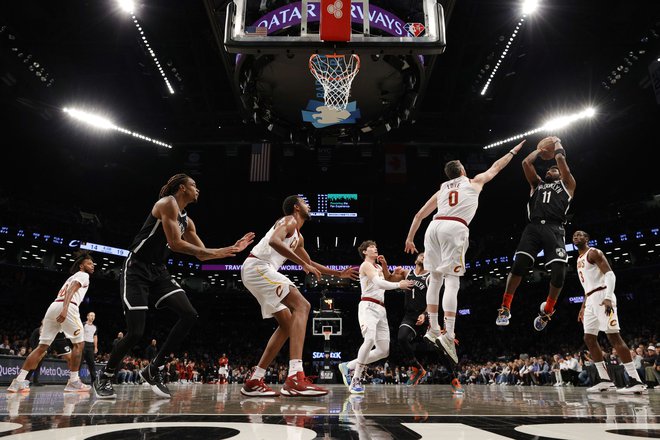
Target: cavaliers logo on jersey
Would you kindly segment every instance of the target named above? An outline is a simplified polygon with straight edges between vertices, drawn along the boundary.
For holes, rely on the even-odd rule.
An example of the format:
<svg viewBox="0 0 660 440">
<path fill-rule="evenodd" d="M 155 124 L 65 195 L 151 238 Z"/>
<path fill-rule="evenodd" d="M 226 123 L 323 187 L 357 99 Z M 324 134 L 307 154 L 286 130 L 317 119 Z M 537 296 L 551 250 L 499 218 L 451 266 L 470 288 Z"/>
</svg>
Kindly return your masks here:
<svg viewBox="0 0 660 440">
<path fill-rule="evenodd" d="M 556 248 L 556 255 L 560 258 L 565 258 L 566 256 L 566 252 L 564 248 Z"/>
<path fill-rule="evenodd" d="M 290 247 L 293 251 L 294 250 L 297 248 L 298 242 L 298 238 L 296 237 L 291 241 L 290 246 Z"/>
<path fill-rule="evenodd" d="M 459 265 L 459 266 L 454 267 L 453 271 L 456 273 L 459 273 L 461 270 L 462 268 L 463 267 Z"/>
<path fill-rule="evenodd" d="M 283 292 L 283 288 L 282 285 L 278 285 L 275 292 L 278 298 L 282 296 Z"/>
<path fill-rule="evenodd" d="M 74 337 L 79 335 L 81 331 L 80 329 L 76 329 L 74 332 Z"/>
</svg>

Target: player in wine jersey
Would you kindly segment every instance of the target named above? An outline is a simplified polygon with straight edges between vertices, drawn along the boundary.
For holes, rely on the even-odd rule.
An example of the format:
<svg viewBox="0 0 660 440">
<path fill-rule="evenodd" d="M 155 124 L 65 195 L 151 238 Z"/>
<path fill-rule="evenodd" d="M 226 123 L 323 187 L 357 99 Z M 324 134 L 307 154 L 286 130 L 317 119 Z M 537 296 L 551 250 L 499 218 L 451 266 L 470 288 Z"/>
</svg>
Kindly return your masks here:
<svg viewBox="0 0 660 440">
<path fill-rule="evenodd" d="M 511 317 L 511 301 L 524 275 L 532 268 L 538 253 L 543 249 L 545 257 L 545 266 L 552 272 L 547 299 L 540 306 L 539 314 L 534 321 L 535 330 L 540 331 L 544 329 L 554 313 L 554 307 L 563 286 L 567 268 L 568 257 L 565 247 L 565 231 L 566 215 L 576 187 L 576 182 L 567 164 L 565 151 L 558 137 L 553 137 L 555 144 L 555 153 L 556 166 L 551 166 L 547 171 L 544 180 L 537 174 L 534 163 L 541 151 L 536 149 L 525 158 L 522 163 L 525 176 L 531 186 L 530 197 L 527 207 L 529 223 L 524 229 L 514 257 L 514 262 L 507 279 L 503 300 L 495 323 L 500 326 L 507 326 Z"/>
<path fill-rule="evenodd" d="M 43 319 L 39 340 L 39 344 L 26 359 L 17 377 L 12 382 L 8 388 L 8 392 L 18 392 L 29 391 L 29 381 L 25 379 L 29 371 L 36 368 L 59 332 L 63 333 L 73 344 L 71 355 L 67 360 L 70 371 L 70 377 L 64 389 L 65 392 L 74 392 L 89 391 L 90 386 L 83 384 L 79 376 L 79 371 L 84 343 L 83 328 L 78 307 L 82 303 L 90 284 L 89 277 L 94 271 L 94 263 L 92 257 L 86 253 L 81 253 L 75 260 L 71 268 L 72 275 L 65 282 L 54 301 L 49 307 Z"/>
<path fill-rule="evenodd" d="M 387 271 L 387 277 L 381 265 L 376 262 L 387 265 L 385 259 L 378 254 L 377 244 L 373 241 L 367 240 L 360 244 L 358 251 L 364 261 L 359 268 L 359 277 L 361 289 L 361 298 L 358 308 L 358 320 L 364 340 L 358 351 L 357 358 L 349 362 L 340 364 L 339 368 L 343 379 L 351 394 L 361 394 L 365 391 L 362 382 L 362 373 L 367 365 L 389 356 L 390 334 L 384 300 L 384 290 L 403 289 L 411 289 L 414 285 L 413 281 L 403 280 L 396 282 L 389 281 L 394 276 Z M 352 380 L 348 384 L 348 377 L 353 370 Z"/>
<path fill-rule="evenodd" d="M 241 278 L 244 285 L 259 302 L 263 319 L 275 317 L 278 326 L 270 338 L 258 364 L 242 388 L 241 393 L 248 396 L 275 396 L 280 395 L 264 383 L 264 373 L 288 339 L 290 357 L 288 375 L 280 394 L 286 396 L 320 396 L 329 393 L 326 389 L 313 384 L 305 376 L 302 363 L 302 355 L 310 304 L 290 280 L 278 270 L 286 260 L 290 260 L 300 265 L 306 273 L 311 273 L 319 279 L 322 274 L 354 279 L 358 277 L 355 271 L 352 267 L 339 272 L 312 261 L 304 247 L 304 239 L 299 230 L 310 217 L 309 207 L 302 198 L 292 195 L 285 199 L 282 206 L 284 217 L 278 219 L 262 239 L 252 249 L 241 270 Z"/>
<path fill-rule="evenodd" d="M 484 185 L 490 181 L 506 166 L 522 147 L 524 140 L 502 157 L 493 163 L 489 169 L 471 179 L 467 177 L 465 168 L 457 159 L 446 164 L 444 170 L 449 180 L 443 183 L 437 191 L 414 216 L 405 244 L 405 251 L 409 253 L 418 253 L 413 240 L 422 220 L 437 210 L 425 233 L 424 244 L 425 253 L 424 268 L 431 272 L 426 301 L 430 327 L 424 337 L 445 352 L 454 363 L 458 362 L 454 339 L 455 335 L 454 331 L 457 308 L 457 297 L 460 285 L 460 278 L 465 272 L 465 256 L 469 243 L 469 224 L 476 213 L 479 195 Z M 442 302 L 446 332 L 441 336 L 438 315 L 440 290 L 444 282 L 445 288 Z"/>
<path fill-rule="evenodd" d="M 583 231 L 576 231 L 573 235 L 573 242 L 578 249 L 577 270 L 579 279 L 585 292 L 585 296 L 578 317 L 578 321 L 582 321 L 584 330 L 584 341 L 597 368 L 599 381 L 586 391 L 591 392 L 616 391 L 623 394 L 645 393 L 647 388 L 641 381 L 631 356 L 630 350 L 620 335 L 620 324 L 617 312 L 617 299 L 614 291 L 616 278 L 605 256 L 601 250 L 589 246 L 589 235 Z M 623 362 L 624 367 L 630 378 L 630 382 L 627 387 L 617 390 L 608 373 L 604 362 L 602 349 L 598 342 L 597 338 L 599 331 L 603 331 Z"/>
<path fill-rule="evenodd" d="M 218 362 L 219 366 L 218 371 L 218 383 L 222 384 L 226 384 L 227 382 L 228 370 L 229 362 L 227 357 L 225 353 L 223 353 Z"/>
<path fill-rule="evenodd" d="M 186 336 L 196 320 L 198 315 L 181 286 L 172 278 L 167 269 L 165 263 L 170 251 L 191 255 L 202 261 L 233 256 L 247 247 L 253 241 L 254 233 L 247 233 L 233 245 L 222 248 L 207 248 L 197 234 L 194 222 L 188 216 L 185 208 L 198 200 L 199 191 L 194 180 L 185 174 L 176 174 L 161 189 L 158 200 L 153 206 L 144 224 L 129 248 L 130 252 L 124 264 L 120 279 L 120 293 L 127 326 L 126 335 L 114 346 L 106 367 L 94 383 L 94 389 L 98 398 L 116 398 L 111 379 L 116 373 L 124 357 L 141 339 L 145 329 L 147 312 L 150 301 L 156 309 L 166 308 L 178 315 L 178 320 L 171 329 L 165 342 L 149 365 L 140 371 L 140 375 L 160 397 L 171 398 L 169 390 L 162 380 L 160 372 L 164 366 L 167 356 L 177 348 Z"/>
</svg>

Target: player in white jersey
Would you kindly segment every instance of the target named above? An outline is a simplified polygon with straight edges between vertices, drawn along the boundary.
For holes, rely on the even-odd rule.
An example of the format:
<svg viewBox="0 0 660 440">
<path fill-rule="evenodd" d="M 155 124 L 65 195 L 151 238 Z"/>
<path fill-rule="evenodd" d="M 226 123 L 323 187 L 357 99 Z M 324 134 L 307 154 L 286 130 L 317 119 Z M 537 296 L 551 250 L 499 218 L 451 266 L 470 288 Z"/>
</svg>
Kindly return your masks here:
<svg viewBox="0 0 660 440">
<path fill-rule="evenodd" d="M 390 334 L 384 300 L 384 290 L 403 289 L 410 289 L 414 286 L 414 282 L 409 280 L 402 280 L 398 282 L 387 281 L 393 276 L 388 272 L 388 279 L 384 275 L 382 267 L 378 264 L 379 258 L 377 246 L 374 241 L 368 240 L 360 244 L 358 251 L 363 260 L 359 270 L 359 276 L 361 291 L 361 299 L 358 309 L 358 320 L 364 341 L 358 351 L 357 358 L 349 362 L 340 364 L 339 369 L 342 374 L 343 379 L 351 394 L 360 394 L 364 392 L 361 378 L 365 367 L 369 364 L 389 356 Z M 355 370 L 350 385 L 348 379 L 351 370 Z"/>
<path fill-rule="evenodd" d="M 586 232 L 577 230 L 573 235 L 573 242 L 578 249 L 577 271 L 579 279 L 585 292 L 584 300 L 578 316 L 578 321 L 582 321 L 584 330 L 584 341 L 597 368 L 599 380 L 596 384 L 586 390 L 589 392 L 599 392 L 615 390 L 619 393 L 626 394 L 646 393 L 646 386 L 641 381 L 631 356 L 630 350 L 620 335 L 620 329 L 617 311 L 617 302 L 614 290 L 616 278 L 605 256 L 601 250 L 589 246 L 589 236 Z M 608 373 L 603 358 L 603 353 L 596 337 L 600 331 L 605 332 L 608 339 L 624 363 L 624 367 L 630 378 L 629 386 L 617 390 Z"/>
<path fill-rule="evenodd" d="M 342 271 L 332 270 L 311 260 L 304 247 L 304 240 L 300 230 L 306 220 L 310 219 L 309 206 L 299 197 L 294 195 L 286 198 L 283 203 L 284 217 L 279 219 L 252 250 L 242 266 L 241 273 L 242 282 L 260 304 L 263 319 L 274 317 L 278 324 L 250 378 L 244 384 L 241 393 L 248 396 L 276 396 L 280 394 L 264 384 L 264 373 L 288 339 L 290 356 L 288 376 L 281 391 L 284 396 L 318 396 L 327 394 L 327 390 L 311 383 L 304 374 L 302 363 L 302 354 L 308 316 L 311 308 L 309 303 L 291 281 L 278 270 L 287 259 L 300 265 L 306 273 L 313 273 L 319 280 L 322 274 L 354 279 L 358 278 L 356 271 L 350 267 Z"/>
<path fill-rule="evenodd" d="M 449 180 L 441 184 L 440 190 L 435 193 L 414 216 L 405 244 L 405 251 L 409 253 L 418 253 L 414 240 L 415 235 L 424 219 L 437 210 L 425 233 L 424 246 L 425 258 L 423 267 L 431 272 L 429 286 L 427 292 L 427 307 L 430 327 L 425 336 L 430 341 L 443 350 L 454 363 L 459 363 L 454 340 L 455 335 L 454 330 L 457 308 L 457 297 L 460 285 L 460 278 L 465 272 L 465 256 L 469 243 L 469 224 L 476 212 L 478 205 L 478 198 L 483 186 L 491 180 L 506 166 L 522 147 L 525 141 L 524 140 L 491 165 L 488 170 L 469 179 L 463 166 L 458 160 L 448 162 L 443 169 Z M 439 296 L 443 281 L 445 286 L 442 302 L 446 332 L 441 336 L 438 320 Z"/>
<path fill-rule="evenodd" d="M 58 333 L 62 331 L 73 344 L 72 353 L 68 360 L 68 366 L 70 370 L 70 378 L 63 391 L 68 392 L 89 391 L 91 387 L 82 383 L 79 377 L 79 371 L 84 343 L 83 328 L 78 307 L 82 302 L 89 287 L 89 275 L 94 272 L 94 263 L 92 257 L 86 253 L 82 253 L 76 259 L 71 269 L 72 276 L 68 278 L 60 290 L 56 298 L 47 311 L 42 322 L 39 344 L 26 359 L 18 376 L 12 382 L 8 389 L 9 392 L 29 391 L 29 381 L 25 379 L 29 371 L 35 369 L 45 354 Z"/>
</svg>

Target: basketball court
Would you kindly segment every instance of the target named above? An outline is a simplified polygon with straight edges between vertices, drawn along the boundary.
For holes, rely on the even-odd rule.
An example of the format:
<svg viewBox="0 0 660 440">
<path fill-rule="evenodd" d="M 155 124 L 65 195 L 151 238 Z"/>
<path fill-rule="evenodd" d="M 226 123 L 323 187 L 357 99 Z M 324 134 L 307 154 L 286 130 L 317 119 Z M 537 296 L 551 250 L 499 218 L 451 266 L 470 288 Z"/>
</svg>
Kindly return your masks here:
<svg viewBox="0 0 660 440">
<path fill-rule="evenodd" d="M 350 395 L 344 386 L 332 385 L 330 394 L 321 398 L 247 398 L 241 395 L 239 384 L 219 385 L 181 384 L 171 386 L 174 396 L 171 400 L 157 398 L 148 387 L 128 385 L 117 386 L 117 401 L 98 400 L 86 393 L 62 393 L 61 386 L 46 386 L 31 390 L 29 395 L 3 394 L 0 400 L 0 437 L 13 440 L 66 439 L 185 439 L 208 438 L 273 439 L 432 439 L 440 438 L 467 439 L 627 439 L 660 437 L 660 421 L 657 413 L 660 406 L 660 393 L 651 390 L 648 395 L 622 396 L 607 394 L 588 395 L 583 388 L 563 387 L 527 387 L 488 385 L 468 385 L 464 396 L 453 395 L 449 386 L 423 385 L 412 387 L 393 385 L 368 385 L 364 396 Z"/>
</svg>

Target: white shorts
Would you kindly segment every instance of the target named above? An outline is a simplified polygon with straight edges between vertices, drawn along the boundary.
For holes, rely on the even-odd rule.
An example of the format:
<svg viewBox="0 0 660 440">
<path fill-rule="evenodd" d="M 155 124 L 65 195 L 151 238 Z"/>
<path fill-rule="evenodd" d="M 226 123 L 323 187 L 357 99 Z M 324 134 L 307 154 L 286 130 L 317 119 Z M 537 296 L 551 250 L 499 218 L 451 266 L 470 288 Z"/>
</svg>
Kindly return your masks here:
<svg viewBox="0 0 660 440">
<path fill-rule="evenodd" d="M 461 276 L 465 274 L 465 256 L 469 243 L 469 228 L 457 221 L 449 220 L 433 220 L 429 225 L 426 231 L 424 241 L 424 268 L 429 271 L 433 271 L 450 275 Z"/>
<path fill-rule="evenodd" d="M 227 376 L 228 369 L 226 368 L 228 367 L 219 367 L 218 374 L 223 376 Z"/>
<path fill-rule="evenodd" d="M 286 276 L 279 272 L 269 263 L 253 257 L 250 257 L 245 260 L 241 270 L 241 278 L 244 285 L 258 301 L 261 307 L 262 316 L 264 319 L 273 317 L 274 314 L 287 308 L 281 301 L 289 294 L 290 288 L 296 286 Z"/>
<path fill-rule="evenodd" d="M 603 301 L 605 294 L 604 290 L 594 293 L 586 298 L 583 320 L 584 334 L 598 335 L 599 331 L 607 333 L 616 333 L 620 332 L 619 322 L 616 304 L 616 296 L 614 296 L 612 302 L 614 306 L 611 316 L 606 315 L 605 310 L 605 306 L 601 305 Z"/>
<path fill-rule="evenodd" d="M 386 310 L 384 306 L 368 301 L 360 301 L 358 309 L 358 319 L 361 331 L 362 334 L 365 340 L 369 339 L 376 341 L 390 340 L 390 334 Z"/>
<path fill-rule="evenodd" d="M 63 306 L 63 302 L 53 302 L 49 307 L 44 317 L 41 331 L 39 343 L 45 345 L 50 345 L 53 341 L 59 332 L 63 332 L 67 338 L 74 344 L 79 343 L 84 341 L 83 325 L 80 316 L 78 307 L 72 304 L 69 305 L 67 317 L 64 322 L 58 323 L 56 319 L 60 315 Z"/>
</svg>

